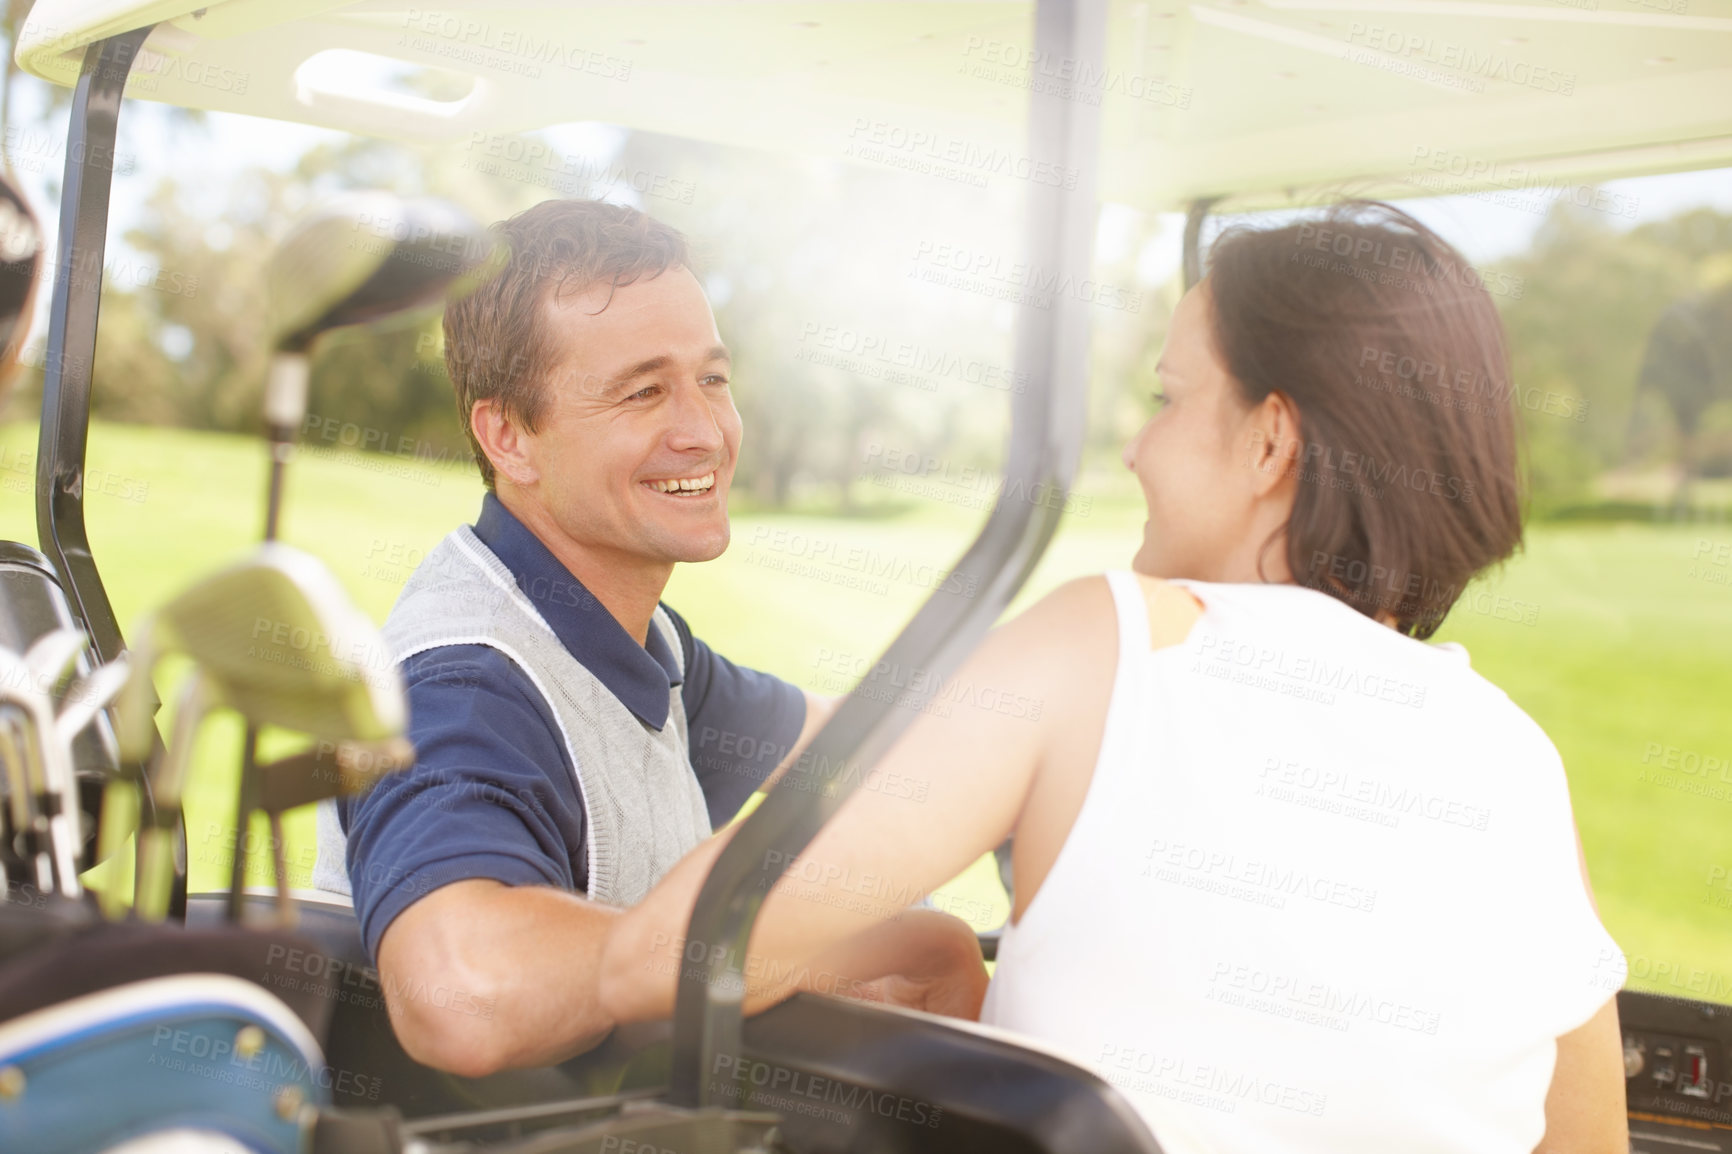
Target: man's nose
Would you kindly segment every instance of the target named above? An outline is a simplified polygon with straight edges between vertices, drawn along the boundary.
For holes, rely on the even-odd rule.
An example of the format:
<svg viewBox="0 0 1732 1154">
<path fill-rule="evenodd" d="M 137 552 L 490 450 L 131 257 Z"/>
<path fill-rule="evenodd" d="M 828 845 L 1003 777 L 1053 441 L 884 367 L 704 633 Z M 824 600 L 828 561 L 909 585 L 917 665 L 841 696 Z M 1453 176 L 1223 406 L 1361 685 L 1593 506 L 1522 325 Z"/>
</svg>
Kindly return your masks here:
<svg viewBox="0 0 1732 1154">
<path fill-rule="evenodd" d="M 713 452 L 718 450 L 724 445 L 724 438 L 712 407 L 697 382 L 689 382 L 675 387 L 671 412 L 671 423 L 667 435 L 670 448 L 681 451 L 694 450 Z"/>
</svg>

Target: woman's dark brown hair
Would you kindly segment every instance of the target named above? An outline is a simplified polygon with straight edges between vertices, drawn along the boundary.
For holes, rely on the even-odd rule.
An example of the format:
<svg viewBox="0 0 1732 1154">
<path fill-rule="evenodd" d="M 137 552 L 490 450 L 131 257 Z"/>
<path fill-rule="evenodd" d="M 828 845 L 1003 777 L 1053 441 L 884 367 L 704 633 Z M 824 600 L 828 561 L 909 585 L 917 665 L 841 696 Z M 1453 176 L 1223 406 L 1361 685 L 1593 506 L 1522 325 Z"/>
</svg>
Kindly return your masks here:
<svg viewBox="0 0 1732 1154">
<path fill-rule="evenodd" d="M 1488 290 L 1519 292 L 1520 284 L 1494 274 L 1485 280 L 1453 248 L 1413 217 L 1385 204 L 1357 201 L 1339 205 L 1322 218 L 1271 229 L 1232 229 L 1213 245 L 1206 282 L 1218 352 L 1251 404 L 1278 390 L 1295 404 L 1301 438 L 1292 467 L 1300 481 L 1284 537 L 1287 560 L 1296 582 L 1332 595 L 1370 616 L 1387 615 L 1404 634 L 1424 638 L 1433 634 L 1470 579 L 1520 546 L 1522 490 L 1509 362 L 1504 331 Z"/>
</svg>

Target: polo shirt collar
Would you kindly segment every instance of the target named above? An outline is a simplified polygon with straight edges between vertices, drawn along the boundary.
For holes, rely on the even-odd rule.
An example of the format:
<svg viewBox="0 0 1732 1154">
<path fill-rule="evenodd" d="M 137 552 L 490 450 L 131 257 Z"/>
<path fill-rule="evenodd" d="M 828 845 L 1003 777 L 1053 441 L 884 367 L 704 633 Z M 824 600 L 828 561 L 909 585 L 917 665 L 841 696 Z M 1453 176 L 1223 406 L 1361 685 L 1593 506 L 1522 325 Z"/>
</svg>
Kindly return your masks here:
<svg viewBox="0 0 1732 1154">
<path fill-rule="evenodd" d="M 670 689 L 683 683 L 678 663 L 661 632 L 652 622 L 645 645 L 639 645 L 595 597 L 562 564 L 542 542 L 489 491 L 473 531 L 510 571 L 522 593 L 530 600 L 568 652 L 640 720 L 657 731 L 666 724 L 670 706 Z"/>
</svg>

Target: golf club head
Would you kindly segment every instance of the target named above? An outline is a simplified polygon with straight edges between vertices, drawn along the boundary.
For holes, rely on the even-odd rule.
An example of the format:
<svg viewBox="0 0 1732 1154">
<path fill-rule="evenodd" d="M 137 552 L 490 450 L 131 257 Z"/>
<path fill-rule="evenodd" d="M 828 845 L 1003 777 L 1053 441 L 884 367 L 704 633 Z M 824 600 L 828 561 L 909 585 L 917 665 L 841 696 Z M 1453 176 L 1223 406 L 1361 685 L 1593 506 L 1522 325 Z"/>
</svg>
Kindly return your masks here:
<svg viewBox="0 0 1732 1154">
<path fill-rule="evenodd" d="M 43 892 L 58 892 L 75 899 L 81 892 L 77 865 L 82 836 L 71 740 L 102 706 L 91 709 L 77 729 L 61 730 L 57 725 L 54 690 L 88 643 L 83 633 L 63 628 L 42 636 L 24 656 L 0 647 L 0 703 L 9 718 L 4 739 L 0 739 L 0 757 L 5 763 L 14 832 L 28 835 L 36 882 Z"/>
<path fill-rule="evenodd" d="M 115 660 L 95 670 L 70 687 L 60 703 L 60 709 L 55 719 L 56 737 L 70 744 L 83 729 L 94 721 L 98 714 L 113 701 L 130 678 L 130 663 L 124 654 Z"/>
<path fill-rule="evenodd" d="M 375 626 L 351 601 L 333 574 L 316 558 L 290 546 L 269 542 L 238 562 L 202 580 L 151 615 L 138 633 L 135 672 L 121 695 L 122 747 L 132 756 L 148 750 L 152 723 L 147 692 L 151 669 L 161 656 L 182 652 L 194 662 L 218 703 L 235 709 L 251 722 L 301 731 L 329 741 L 376 741 L 399 735 L 406 724 L 407 708 L 402 681 Z"/>
<path fill-rule="evenodd" d="M 24 663 L 37 686 L 45 691 L 50 690 L 69 672 L 77 658 L 85 649 L 88 643 L 86 636 L 78 629 L 62 628 L 46 633 L 35 642 L 24 655 Z"/>
<path fill-rule="evenodd" d="M 273 349 L 279 352 L 305 352 L 319 335 L 332 329 L 371 321 L 466 291 L 504 265 L 505 251 L 498 239 L 459 207 L 431 198 L 405 199 L 380 191 L 346 193 L 324 203 L 301 220 L 281 242 L 266 268 Z"/>
</svg>

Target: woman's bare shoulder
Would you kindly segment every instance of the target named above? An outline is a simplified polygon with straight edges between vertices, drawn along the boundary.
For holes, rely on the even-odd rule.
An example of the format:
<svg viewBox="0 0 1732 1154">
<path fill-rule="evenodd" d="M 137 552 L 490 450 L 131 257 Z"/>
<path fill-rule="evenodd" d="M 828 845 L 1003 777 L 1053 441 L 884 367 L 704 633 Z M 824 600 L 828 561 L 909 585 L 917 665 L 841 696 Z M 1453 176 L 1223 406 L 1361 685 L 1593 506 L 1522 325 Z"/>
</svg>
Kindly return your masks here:
<svg viewBox="0 0 1732 1154">
<path fill-rule="evenodd" d="M 1025 643 L 1038 645 L 1044 642 L 1069 650 L 1081 647 L 1112 652 L 1117 648 L 1117 611 L 1106 575 L 1093 575 L 1074 579 L 1055 588 L 1010 625 Z M 1135 574 L 1148 609 L 1150 650 L 1182 643 L 1203 611 L 1202 602 L 1186 587 L 1157 577 Z"/>
</svg>

